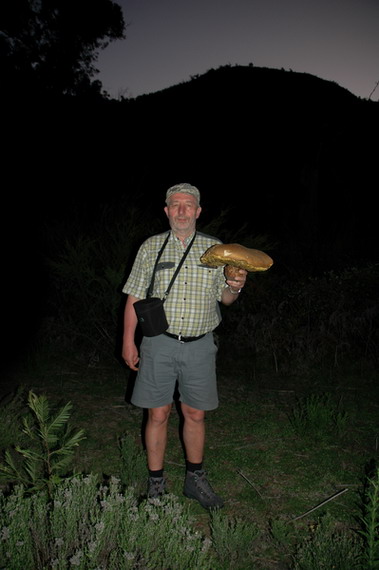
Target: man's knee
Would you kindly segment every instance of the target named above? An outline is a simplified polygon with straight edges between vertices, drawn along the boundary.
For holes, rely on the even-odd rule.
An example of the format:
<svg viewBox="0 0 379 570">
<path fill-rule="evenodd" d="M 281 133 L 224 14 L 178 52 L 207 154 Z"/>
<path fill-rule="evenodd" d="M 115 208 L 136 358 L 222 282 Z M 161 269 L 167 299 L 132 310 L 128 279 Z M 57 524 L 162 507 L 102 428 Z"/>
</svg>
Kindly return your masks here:
<svg viewBox="0 0 379 570">
<path fill-rule="evenodd" d="M 149 421 L 150 422 L 156 425 L 161 425 L 167 422 L 171 411 L 171 405 L 166 405 L 168 406 L 157 407 L 159 408 L 153 408 L 149 409 L 148 413 Z"/>
<path fill-rule="evenodd" d="M 201 423 L 204 421 L 205 415 L 205 411 L 196 409 L 189 406 L 185 404 L 182 404 L 181 408 L 182 408 L 183 415 L 186 421 L 187 420 L 192 421 L 197 423 Z"/>
</svg>

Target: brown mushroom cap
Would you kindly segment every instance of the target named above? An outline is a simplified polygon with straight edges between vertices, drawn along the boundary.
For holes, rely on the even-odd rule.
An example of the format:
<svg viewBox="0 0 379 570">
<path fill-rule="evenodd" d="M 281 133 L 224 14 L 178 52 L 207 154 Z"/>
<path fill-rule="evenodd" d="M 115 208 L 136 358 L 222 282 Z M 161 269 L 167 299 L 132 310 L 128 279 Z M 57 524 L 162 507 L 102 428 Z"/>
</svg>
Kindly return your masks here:
<svg viewBox="0 0 379 570">
<path fill-rule="evenodd" d="M 207 249 L 200 259 L 202 263 L 211 267 L 216 267 L 228 265 L 244 269 L 249 272 L 265 271 L 273 265 L 273 260 L 265 253 L 259 250 L 247 248 L 239 244 L 216 244 Z"/>
</svg>

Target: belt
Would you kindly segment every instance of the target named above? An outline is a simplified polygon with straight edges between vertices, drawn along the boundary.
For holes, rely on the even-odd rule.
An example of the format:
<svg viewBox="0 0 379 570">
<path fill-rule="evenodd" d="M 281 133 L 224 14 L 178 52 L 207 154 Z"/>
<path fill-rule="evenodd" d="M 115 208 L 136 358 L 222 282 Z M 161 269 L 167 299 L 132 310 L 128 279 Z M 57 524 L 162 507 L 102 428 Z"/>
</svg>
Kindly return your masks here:
<svg viewBox="0 0 379 570">
<path fill-rule="evenodd" d="M 180 342 L 184 343 L 188 342 L 192 342 L 200 339 L 204 337 L 206 335 L 204 334 L 197 336 L 188 337 L 180 335 L 177 335 L 166 332 L 163 333 L 163 334 Z"/>
</svg>

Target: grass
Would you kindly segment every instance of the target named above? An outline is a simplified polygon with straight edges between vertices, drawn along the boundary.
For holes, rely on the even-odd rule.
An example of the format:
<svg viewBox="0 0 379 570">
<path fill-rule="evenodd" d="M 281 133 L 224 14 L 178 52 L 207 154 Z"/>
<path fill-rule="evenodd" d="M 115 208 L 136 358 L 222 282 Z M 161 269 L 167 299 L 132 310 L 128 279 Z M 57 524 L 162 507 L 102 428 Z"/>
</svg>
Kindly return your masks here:
<svg viewBox="0 0 379 570">
<path fill-rule="evenodd" d="M 242 368 L 222 357 L 222 350 L 218 365 L 220 407 L 208 414 L 205 465 L 214 489 L 225 498 L 224 516 L 238 520 L 236 532 L 231 522 L 219 523 L 217 529 L 243 536 L 247 528 L 260 529 L 259 539 L 254 546 L 254 559 L 257 568 L 288 568 L 301 537 L 305 537 L 322 516 L 329 516 L 328 528 L 357 529 L 358 496 L 364 485 L 365 467 L 378 456 L 378 390 L 373 378 L 365 377 L 359 381 L 342 373 L 326 376 L 316 372 L 303 378 L 279 377 L 273 373 L 255 370 L 253 375 L 246 362 Z M 77 471 L 97 473 L 102 477 L 122 477 L 122 463 L 120 459 L 120 439 L 128 433 L 137 444 L 137 448 L 142 449 L 143 412 L 126 402 L 133 376 L 116 361 L 91 363 L 67 355 L 36 367 L 15 371 L 7 377 L 8 390 L 17 383 L 39 394 L 45 394 L 51 403 L 62 405 L 69 401 L 73 404 L 71 423 L 75 429 L 84 429 L 86 437 L 76 450 L 74 464 Z M 201 530 L 209 534 L 211 527 L 210 515 L 197 504 L 183 497 L 184 459 L 179 437 L 180 415 L 174 406 L 171 417 L 165 467 L 170 490 L 182 504 L 186 504 Z M 318 549 L 323 550 L 322 541 L 318 533 L 315 539 Z M 230 548 L 220 536 L 219 548 Z M 312 559 L 304 545 L 301 556 Z"/>
</svg>

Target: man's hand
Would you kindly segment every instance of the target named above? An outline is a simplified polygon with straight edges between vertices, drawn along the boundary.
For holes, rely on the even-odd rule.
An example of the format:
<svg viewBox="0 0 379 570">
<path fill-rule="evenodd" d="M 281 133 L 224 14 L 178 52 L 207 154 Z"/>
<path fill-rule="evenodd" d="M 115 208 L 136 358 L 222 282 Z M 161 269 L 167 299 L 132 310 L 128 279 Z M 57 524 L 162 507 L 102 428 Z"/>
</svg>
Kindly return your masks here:
<svg viewBox="0 0 379 570">
<path fill-rule="evenodd" d="M 122 353 L 122 357 L 126 364 L 130 369 L 134 371 L 138 371 L 138 369 L 137 365 L 139 361 L 139 356 L 138 351 L 136 346 L 133 342 L 131 345 L 127 344 L 129 345 L 124 344 Z"/>
<path fill-rule="evenodd" d="M 247 271 L 246 270 L 227 265 L 224 271 L 227 285 L 232 289 L 232 293 L 234 292 L 236 293 L 243 288 L 246 282 Z"/>
<path fill-rule="evenodd" d="M 137 365 L 139 361 L 139 354 L 134 340 L 137 323 L 137 318 L 133 304 L 140 299 L 129 295 L 128 296 L 125 307 L 124 316 L 124 330 L 122 352 L 122 357 L 126 364 L 131 370 L 136 371 L 138 370 Z"/>
<path fill-rule="evenodd" d="M 232 267 L 233 272 L 225 269 L 226 284 L 229 285 L 223 291 L 221 301 L 224 305 L 231 305 L 239 296 L 239 292 L 244 286 L 246 281 L 247 271 L 239 268 Z M 231 266 L 227 266 L 228 268 Z"/>
</svg>

